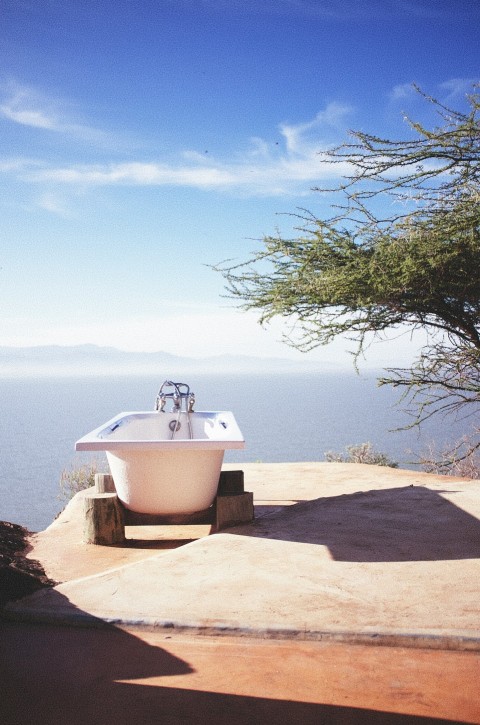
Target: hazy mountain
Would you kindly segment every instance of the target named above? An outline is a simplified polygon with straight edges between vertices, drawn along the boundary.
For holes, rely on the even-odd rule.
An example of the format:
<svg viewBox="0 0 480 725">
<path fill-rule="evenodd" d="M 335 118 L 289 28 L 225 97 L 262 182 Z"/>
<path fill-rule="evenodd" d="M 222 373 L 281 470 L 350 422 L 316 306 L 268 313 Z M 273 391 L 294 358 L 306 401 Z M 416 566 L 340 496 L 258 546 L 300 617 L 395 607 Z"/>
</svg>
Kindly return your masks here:
<svg viewBox="0 0 480 725">
<path fill-rule="evenodd" d="M 257 372 L 279 372 L 284 371 L 325 369 L 325 365 L 305 359 L 298 362 L 280 358 L 259 358 L 252 356 L 225 355 L 202 358 L 190 358 L 178 356 L 163 351 L 153 352 L 131 352 L 90 344 L 73 346 L 61 346 L 57 345 L 26 347 L 0 347 L 0 376 L 53 375 L 152 374 L 169 377 L 184 373 Z"/>
</svg>

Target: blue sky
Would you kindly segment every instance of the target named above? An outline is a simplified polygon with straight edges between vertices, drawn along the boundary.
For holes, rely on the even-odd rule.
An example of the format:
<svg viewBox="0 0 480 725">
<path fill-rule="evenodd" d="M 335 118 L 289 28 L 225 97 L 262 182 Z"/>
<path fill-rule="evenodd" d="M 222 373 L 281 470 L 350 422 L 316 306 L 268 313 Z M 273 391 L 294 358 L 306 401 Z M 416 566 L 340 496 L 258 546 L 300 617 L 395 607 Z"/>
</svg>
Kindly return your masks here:
<svg viewBox="0 0 480 725">
<path fill-rule="evenodd" d="M 279 231 L 290 236 L 295 222 L 289 214 L 303 207 L 320 216 L 328 212 L 327 200 L 311 190 L 342 171 L 322 164 L 321 150 L 345 139 L 351 128 L 402 138 L 408 131 L 401 112 L 424 119 L 425 107 L 412 90 L 412 83 L 458 108 L 479 74 L 480 1 L 472 0 L 161 0 L 2 0 L 0 30 L 0 345 L 78 344 L 87 342 L 133 350 L 161 350 L 194 357 L 228 353 L 301 357 L 281 342 L 282 324 L 261 330 L 254 315 L 236 311 L 223 296 L 223 279 L 208 266 L 229 258 L 240 260 L 259 247 L 261 236 Z M 411 353 L 408 338 L 394 345 L 373 349 L 370 360 L 388 365 Z M 319 362 L 345 364 L 346 342 L 310 353 Z"/>
</svg>

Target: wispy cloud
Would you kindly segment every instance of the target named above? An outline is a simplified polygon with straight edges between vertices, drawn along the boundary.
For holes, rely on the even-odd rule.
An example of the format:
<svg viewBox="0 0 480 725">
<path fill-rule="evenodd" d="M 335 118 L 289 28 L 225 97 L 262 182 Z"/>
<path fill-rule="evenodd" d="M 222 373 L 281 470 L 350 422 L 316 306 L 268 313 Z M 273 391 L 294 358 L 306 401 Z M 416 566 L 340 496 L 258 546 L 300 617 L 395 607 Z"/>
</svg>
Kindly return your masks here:
<svg viewBox="0 0 480 725">
<path fill-rule="evenodd" d="M 111 144 L 111 134 L 87 124 L 78 121 L 70 111 L 68 102 L 62 99 L 48 97 L 36 89 L 11 81 L 4 86 L 3 91 L 4 100 L 0 105 L 0 115 L 11 122 L 31 128 L 68 136 L 87 143 L 107 146 Z"/>
<path fill-rule="evenodd" d="M 352 112 L 351 107 L 334 102 L 330 102 L 323 111 L 319 112 L 313 120 L 295 125 L 281 124 L 279 129 L 286 142 L 287 151 L 294 154 L 307 155 L 312 152 L 318 152 L 319 145 L 322 145 L 322 131 L 324 132 L 326 127 L 337 128 L 342 126 L 345 118 Z"/>
<path fill-rule="evenodd" d="M 15 172 L 24 181 L 36 184 L 77 187 L 124 186 L 172 186 L 235 192 L 244 195 L 302 195 L 310 193 L 310 186 L 326 178 L 336 177 L 345 173 L 345 168 L 340 164 L 333 166 L 327 163 L 322 155 L 328 145 L 325 138 L 331 137 L 332 130 L 343 126 L 346 117 L 351 111 L 350 107 L 332 102 L 312 120 L 296 124 L 283 123 L 278 126 L 278 142 L 269 142 L 254 136 L 245 150 L 232 154 L 230 158 L 216 158 L 214 154 L 207 154 L 192 150 L 179 151 L 177 162 L 167 162 L 160 160 L 132 161 L 119 163 L 109 162 L 98 164 L 78 164 L 53 167 L 46 163 L 42 165 L 37 162 L 4 161 L 4 170 Z"/>
<path fill-rule="evenodd" d="M 438 95 L 441 101 L 447 103 L 453 100 L 457 100 L 467 94 L 472 92 L 474 85 L 479 83 L 480 77 L 478 78 L 454 78 L 446 80 L 438 85 L 439 92 Z M 418 99 L 418 93 L 416 89 L 416 84 L 412 83 L 405 83 L 394 86 L 389 95 L 391 102 L 406 101 L 411 102 L 416 96 Z M 430 89 L 422 88 L 422 90 L 435 96 L 435 92 Z"/>
<path fill-rule="evenodd" d="M 40 168 L 44 168 L 44 162 L 32 158 L 22 157 L 12 157 L 8 158 L 0 159 L 0 173 L 8 173 L 19 174 L 24 171 L 30 171 L 37 167 Z"/>
<path fill-rule="evenodd" d="M 54 192 L 44 192 L 37 200 L 36 205 L 41 209 L 60 217 L 67 218 L 72 218 L 74 215 L 71 209 L 59 195 Z"/>
<path fill-rule="evenodd" d="M 394 86 L 389 95 L 390 100 L 394 102 L 401 101 L 407 99 L 411 99 L 417 93 L 413 84 L 411 83 L 405 83 Z"/>
<path fill-rule="evenodd" d="M 454 99 L 458 99 L 460 97 L 472 92 L 474 84 L 478 84 L 480 81 L 480 77 L 475 78 L 452 78 L 440 84 L 440 88 L 448 93 L 446 100 L 447 102 Z"/>
</svg>

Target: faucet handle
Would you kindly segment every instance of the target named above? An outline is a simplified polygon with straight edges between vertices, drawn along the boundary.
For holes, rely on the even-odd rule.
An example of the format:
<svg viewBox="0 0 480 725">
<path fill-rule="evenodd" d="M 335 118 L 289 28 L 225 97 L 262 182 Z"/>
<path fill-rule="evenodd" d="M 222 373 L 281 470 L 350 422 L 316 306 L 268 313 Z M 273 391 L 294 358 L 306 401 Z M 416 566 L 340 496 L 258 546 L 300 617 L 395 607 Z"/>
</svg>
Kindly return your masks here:
<svg viewBox="0 0 480 725">
<path fill-rule="evenodd" d="M 155 410 L 159 412 L 164 412 L 164 408 L 166 403 L 166 398 L 164 394 L 163 394 L 158 393 L 155 404 Z"/>
</svg>

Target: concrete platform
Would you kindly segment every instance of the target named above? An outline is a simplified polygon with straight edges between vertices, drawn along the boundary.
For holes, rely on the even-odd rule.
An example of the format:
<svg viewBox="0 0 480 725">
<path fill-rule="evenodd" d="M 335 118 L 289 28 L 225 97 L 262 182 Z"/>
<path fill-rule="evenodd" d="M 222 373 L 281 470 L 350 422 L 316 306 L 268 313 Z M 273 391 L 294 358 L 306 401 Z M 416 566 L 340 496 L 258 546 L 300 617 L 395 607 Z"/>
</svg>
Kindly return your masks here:
<svg viewBox="0 0 480 725">
<path fill-rule="evenodd" d="M 108 648 L 133 649 L 140 658 L 162 651 L 167 671 L 124 663 L 113 668 L 115 682 L 139 677 L 142 685 L 160 686 L 167 703 L 164 687 L 188 687 L 199 673 L 195 692 L 235 695 L 238 718 L 212 721 L 245 722 L 272 714 L 280 701 L 284 705 L 281 723 L 296 717 L 305 722 L 413 722 L 411 717 L 480 723 L 478 692 L 480 653 L 480 482 L 363 465 L 322 463 L 244 464 L 245 488 L 255 493 L 256 521 L 212 536 L 207 527 L 131 527 L 129 545 L 121 548 L 82 545 L 81 494 L 50 527 L 33 538 L 31 556 L 41 562 L 48 576 L 63 583 L 7 606 L 3 637 L 7 647 L 18 646 L 25 636 L 48 643 L 50 637 L 74 648 L 82 641 L 108 642 Z M 31 670 L 19 654 L 9 658 L 6 677 Z M 166 719 L 161 722 L 202 722 L 193 709 L 187 719 Z M 101 630 L 79 629 L 76 625 L 99 626 Z M 233 674 L 231 678 L 223 671 L 228 662 Z M 203 665 L 192 664 L 197 656 Z"/>
<path fill-rule="evenodd" d="M 479 591 L 480 587 L 480 483 L 369 466 L 328 464 L 245 465 L 246 488 L 255 492 L 256 521 L 209 536 L 209 526 L 129 527 L 132 547 L 93 547 L 81 543 L 81 495 L 48 530 L 37 536 L 30 555 L 42 563 L 48 576 L 65 582 L 7 606 L 8 616 L 37 621 L 94 624 L 99 620 L 126 626 L 289 638 L 392 643 L 401 646 L 427 646 L 458 649 L 480 649 Z"/>
</svg>

